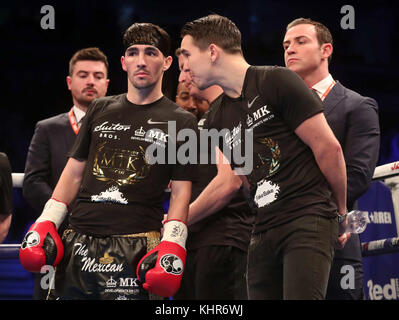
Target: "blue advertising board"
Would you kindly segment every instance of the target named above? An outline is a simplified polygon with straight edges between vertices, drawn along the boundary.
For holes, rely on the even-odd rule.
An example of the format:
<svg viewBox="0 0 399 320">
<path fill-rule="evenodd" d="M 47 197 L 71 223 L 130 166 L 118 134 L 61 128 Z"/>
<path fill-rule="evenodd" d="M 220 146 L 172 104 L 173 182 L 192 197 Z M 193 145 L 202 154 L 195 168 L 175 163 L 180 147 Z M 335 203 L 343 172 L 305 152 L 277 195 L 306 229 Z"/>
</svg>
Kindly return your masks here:
<svg viewBox="0 0 399 320">
<path fill-rule="evenodd" d="M 370 222 L 364 232 L 359 235 L 362 243 L 378 240 L 398 237 L 398 231 L 396 225 L 395 215 L 391 191 L 382 181 L 376 181 L 371 184 L 370 189 L 358 201 L 358 209 L 362 211 L 367 211 Z M 363 257 L 364 283 L 364 289 L 366 298 L 370 300 L 399 300 L 399 253 L 384 253 L 373 256 Z"/>
</svg>

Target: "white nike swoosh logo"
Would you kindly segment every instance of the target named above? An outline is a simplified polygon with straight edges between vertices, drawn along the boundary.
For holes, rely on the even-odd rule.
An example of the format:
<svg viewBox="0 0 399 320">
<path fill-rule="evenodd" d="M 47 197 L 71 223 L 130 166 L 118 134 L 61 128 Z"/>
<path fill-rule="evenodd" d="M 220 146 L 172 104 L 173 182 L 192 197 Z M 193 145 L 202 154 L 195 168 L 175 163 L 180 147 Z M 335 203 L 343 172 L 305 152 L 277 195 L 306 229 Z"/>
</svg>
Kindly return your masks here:
<svg viewBox="0 0 399 320">
<path fill-rule="evenodd" d="M 260 96 L 258 95 L 252 100 L 251 104 L 250 102 L 246 102 L 248 103 L 248 108 L 251 108 L 256 99 Z"/>
<path fill-rule="evenodd" d="M 149 124 L 165 124 L 168 122 L 164 122 L 152 121 L 151 117 L 147 122 Z"/>
</svg>

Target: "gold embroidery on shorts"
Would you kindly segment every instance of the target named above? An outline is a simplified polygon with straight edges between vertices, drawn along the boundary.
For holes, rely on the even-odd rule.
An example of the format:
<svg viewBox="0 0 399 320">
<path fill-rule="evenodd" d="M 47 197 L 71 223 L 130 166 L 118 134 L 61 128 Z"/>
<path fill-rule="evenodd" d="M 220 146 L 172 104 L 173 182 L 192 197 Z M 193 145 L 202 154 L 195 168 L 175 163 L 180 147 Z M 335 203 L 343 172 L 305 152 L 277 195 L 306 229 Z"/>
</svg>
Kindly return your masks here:
<svg viewBox="0 0 399 320">
<path fill-rule="evenodd" d="M 99 262 L 102 264 L 109 264 L 113 263 L 114 259 L 114 258 L 107 253 L 105 253 L 104 256 L 99 259 Z"/>
</svg>

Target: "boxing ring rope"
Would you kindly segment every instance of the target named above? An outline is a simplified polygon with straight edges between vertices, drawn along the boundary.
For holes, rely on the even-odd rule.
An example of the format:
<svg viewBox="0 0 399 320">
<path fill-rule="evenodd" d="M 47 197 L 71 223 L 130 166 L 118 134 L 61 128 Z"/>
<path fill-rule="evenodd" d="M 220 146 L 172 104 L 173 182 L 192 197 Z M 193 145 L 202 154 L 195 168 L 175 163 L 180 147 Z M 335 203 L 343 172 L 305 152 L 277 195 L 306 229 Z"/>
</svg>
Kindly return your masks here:
<svg viewBox="0 0 399 320">
<path fill-rule="evenodd" d="M 376 167 L 373 176 L 372 180 L 381 180 L 389 178 L 395 176 L 399 175 L 399 160 L 395 162 L 383 165 Z"/>
<path fill-rule="evenodd" d="M 363 257 L 384 254 L 399 252 L 399 237 L 394 238 L 390 238 L 361 243 Z M 399 175 L 399 161 L 377 167 L 376 166 L 372 180 L 382 180 L 391 178 Z M 0 244 L 0 260 L 13 259 L 18 259 L 20 244 Z M 23 183 L 24 175 L 23 173 L 12 173 L 13 187 L 17 188 L 21 188 Z"/>
<path fill-rule="evenodd" d="M 0 260 L 17 259 L 19 254 L 20 244 L 0 244 Z"/>
<path fill-rule="evenodd" d="M 376 240 L 368 242 L 364 242 L 361 244 L 362 254 L 363 257 L 373 256 L 383 254 L 399 252 L 399 237 L 395 237 L 397 238 L 389 238 L 380 240 Z"/>
</svg>

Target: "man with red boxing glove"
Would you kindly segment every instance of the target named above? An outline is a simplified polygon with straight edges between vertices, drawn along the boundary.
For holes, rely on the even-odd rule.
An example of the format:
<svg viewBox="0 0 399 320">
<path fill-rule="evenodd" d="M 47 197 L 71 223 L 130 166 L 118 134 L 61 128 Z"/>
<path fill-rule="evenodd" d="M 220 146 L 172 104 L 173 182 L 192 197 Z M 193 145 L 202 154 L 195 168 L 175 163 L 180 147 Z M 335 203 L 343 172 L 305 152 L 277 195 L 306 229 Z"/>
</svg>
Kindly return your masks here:
<svg viewBox="0 0 399 320">
<path fill-rule="evenodd" d="M 81 126 L 75 144 L 70 152 L 70 157 L 50 200 L 46 204 L 42 214 L 26 235 L 20 250 L 20 262 L 28 271 L 37 272 L 45 265 L 57 266 L 54 280 L 49 291 L 48 299 L 154 299 L 173 296 L 179 288 L 186 257 L 185 243 L 187 235 L 186 221 L 191 190 L 191 183 L 196 177 L 196 167 L 192 164 L 181 164 L 173 157 L 161 161 L 160 155 L 169 153 L 185 142 L 173 138 L 178 130 L 185 128 L 196 129 L 196 120 L 193 115 L 183 110 L 162 94 L 162 74 L 171 66 L 170 37 L 161 27 L 148 23 L 135 23 L 126 30 L 123 39 L 125 52 L 121 59 L 122 67 L 128 78 L 128 92 L 124 94 L 97 99 L 90 106 Z M 75 198 L 76 204 L 70 213 L 69 226 L 60 240 L 56 231 L 68 212 L 68 206 Z M 172 180 L 170 203 L 167 218 L 162 227 L 164 190 Z M 163 226 L 164 232 L 160 242 L 160 231 Z"/>
</svg>

